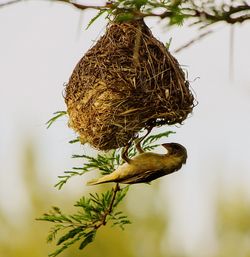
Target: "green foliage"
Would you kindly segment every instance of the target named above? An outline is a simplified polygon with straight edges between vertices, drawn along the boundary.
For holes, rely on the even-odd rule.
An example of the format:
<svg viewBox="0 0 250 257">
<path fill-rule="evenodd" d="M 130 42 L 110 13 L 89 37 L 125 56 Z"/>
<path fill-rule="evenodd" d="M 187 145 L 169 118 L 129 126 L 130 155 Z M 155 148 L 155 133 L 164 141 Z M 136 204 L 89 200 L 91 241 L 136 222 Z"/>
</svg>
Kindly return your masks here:
<svg viewBox="0 0 250 257">
<path fill-rule="evenodd" d="M 56 256 L 73 244 L 79 241 L 79 249 L 83 249 L 94 240 L 97 230 L 108 222 L 112 222 L 112 226 L 118 225 L 122 229 L 124 229 L 124 225 L 131 223 L 121 210 L 116 212 L 116 208 L 125 196 L 129 188 L 128 186 L 121 189 L 118 185 L 114 189 L 104 192 L 106 193 L 98 194 L 90 194 L 88 199 L 83 196 L 75 205 L 78 209 L 76 214 L 69 215 L 65 214 L 57 207 L 53 207 L 51 211 L 45 214 L 37 220 L 48 221 L 54 224 L 47 238 L 47 242 L 52 242 L 58 237 L 56 244 L 60 247 L 48 256 L 54 257 Z M 61 236 L 60 233 L 64 233 Z"/>
<path fill-rule="evenodd" d="M 135 9 L 139 10 L 139 9 L 147 4 L 148 4 L 149 1 L 147 0 L 118 0 L 119 4 L 118 7 L 123 8 L 131 9 Z"/>
<path fill-rule="evenodd" d="M 70 246 L 78 242 L 79 244 L 79 249 L 83 249 L 93 241 L 99 228 L 109 223 L 113 226 L 118 226 L 123 230 L 124 226 L 131 223 L 126 215 L 120 210 L 116 210 L 128 192 L 129 186 L 121 188 L 119 184 L 115 184 L 113 188 L 103 193 L 90 193 L 88 197 L 83 196 L 74 206 L 79 210 L 74 214 L 65 214 L 57 207 L 53 207 L 51 211 L 43 215 L 39 220 L 53 223 L 53 227 L 51 229 L 47 239 L 48 242 L 56 241 L 58 249 L 48 256 L 54 257 L 56 256 L 65 250 Z M 117 149 L 103 154 L 99 154 L 95 157 L 89 156 L 84 154 L 80 155 L 73 155 L 72 158 L 83 159 L 84 165 L 80 167 L 73 167 L 71 171 L 65 171 L 63 175 L 59 176 L 59 181 L 55 186 L 60 189 L 66 184 L 68 180 L 74 176 L 81 176 L 90 171 L 97 170 L 103 175 L 113 172 L 117 167 L 123 163 L 122 154 L 122 149 Z M 152 150 L 158 146 L 155 142 L 163 137 L 167 137 L 174 132 L 168 131 L 166 132 L 149 136 L 141 142 L 142 147 L 145 151 Z M 136 155 L 135 141 L 128 150 L 128 155 L 130 158 Z M 51 122 L 54 122 L 57 118 L 61 116 L 61 112 L 57 112 L 57 117 L 52 117 Z"/>
<path fill-rule="evenodd" d="M 78 143 L 80 141 L 79 138 L 75 138 L 77 139 L 70 140 L 69 143 L 71 144 Z"/>
<path fill-rule="evenodd" d="M 69 171 L 65 171 L 63 175 L 58 176 L 59 180 L 55 185 L 60 190 L 67 182 L 71 178 L 75 176 L 81 176 L 88 172 L 96 170 L 100 171 L 102 175 L 110 174 L 112 172 L 120 165 L 124 162 L 121 157 L 121 149 L 116 150 L 111 150 L 110 152 L 102 154 L 98 154 L 95 158 L 84 154 L 82 155 L 73 155 L 72 158 L 80 158 L 86 161 L 83 166 L 79 167 L 74 167 Z M 171 134 L 176 133 L 172 131 L 167 131 L 165 132 L 149 136 L 144 140 L 142 142 L 142 148 L 146 151 L 150 151 L 154 149 L 160 145 L 154 143 L 162 138 L 167 137 Z M 134 143 L 128 150 L 128 155 L 130 158 L 136 155 L 136 148 Z"/>
<path fill-rule="evenodd" d="M 160 145 L 158 144 L 154 144 L 154 143 L 162 138 L 168 137 L 170 134 L 174 134 L 176 132 L 171 131 L 168 131 L 154 135 L 148 136 L 142 143 L 142 148 L 146 151 L 150 151 L 154 149 Z"/>
<path fill-rule="evenodd" d="M 116 150 L 112 150 L 110 153 L 106 154 L 99 154 L 95 157 L 93 157 L 86 155 L 73 155 L 72 158 L 81 158 L 85 161 L 88 161 L 81 167 L 73 167 L 71 171 L 65 171 L 64 174 L 59 176 L 59 180 L 55 187 L 58 187 L 60 190 L 72 176 L 80 176 L 86 173 L 94 170 L 98 170 L 101 171 L 101 174 L 104 175 L 108 174 L 112 172 L 117 168 L 121 161 L 121 159 L 120 155 Z"/>
<path fill-rule="evenodd" d="M 90 5 L 78 4 L 69 0 L 50 0 L 53 1 L 59 1 L 71 4 L 80 10 L 93 9 L 99 10 L 99 13 L 90 21 L 90 25 L 105 12 L 107 14 L 106 18 L 121 22 L 133 19 L 138 19 L 146 17 L 157 17 L 165 21 L 168 26 L 181 25 L 188 20 L 192 21 L 188 25 L 196 25 L 199 29 L 203 29 L 216 23 L 225 22 L 229 24 L 242 23 L 249 20 L 250 18 L 249 14 L 250 6 L 248 2 L 243 0 L 233 1 L 223 1 L 220 3 L 216 1 L 212 0 L 194 1 L 196 0 L 127 0 L 122 0 L 106 1 L 106 5 L 94 6 L 96 5 Z"/>
<path fill-rule="evenodd" d="M 104 7 L 94 8 L 99 10 L 97 14 L 90 21 L 87 27 L 87 30 L 102 14 L 106 14 L 106 18 L 110 19 L 111 16 L 116 22 L 124 22 L 135 19 L 140 17 L 153 16 L 157 15 L 153 11 L 158 8 L 166 8 L 167 17 L 169 18 L 169 25 L 182 25 L 185 17 L 182 11 L 181 5 L 181 1 L 174 1 L 174 2 L 167 0 L 160 1 L 156 0 L 117 0 L 106 4 Z M 78 8 L 82 8 L 82 5 L 78 5 Z M 85 5 L 83 9 L 88 9 Z"/>
<path fill-rule="evenodd" d="M 117 22 L 124 22 L 129 21 L 134 19 L 134 17 L 133 13 L 127 12 L 123 12 L 125 13 L 120 13 L 116 15 L 115 20 Z"/>
<path fill-rule="evenodd" d="M 116 150 L 113 150 L 109 152 L 111 153 L 105 154 L 99 154 L 95 157 L 91 157 L 86 155 L 73 155 L 72 158 L 83 158 L 88 161 L 84 166 L 82 169 L 86 172 L 90 171 L 94 169 L 98 168 L 102 175 L 105 175 L 110 173 L 114 171 L 120 163 L 120 157 L 119 153 L 116 152 Z"/>
<path fill-rule="evenodd" d="M 54 115 L 50 120 L 46 122 L 47 128 L 49 128 L 54 122 L 58 120 L 58 118 L 59 118 L 67 114 L 67 112 L 65 111 L 58 111 L 54 113 L 55 117 Z"/>
<path fill-rule="evenodd" d="M 170 16 L 169 25 L 175 25 L 182 26 L 184 22 L 185 15 L 184 15 L 180 12 L 179 11 L 175 11 L 174 13 L 175 14 Z"/>
<path fill-rule="evenodd" d="M 169 50 L 172 42 L 172 37 L 171 37 L 168 42 L 165 43 L 166 48 Z"/>
<path fill-rule="evenodd" d="M 167 0 L 163 1 L 154 0 L 148 1 L 150 0 L 119 0 L 114 3 L 114 7 L 111 13 L 115 15 L 115 21 L 122 22 L 134 19 L 139 17 L 158 16 L 154 12 L 155 9 L 166 9 L 161 18 L 169 18 L 169 25 L 182 25 L 186 17 L 183 12 L 183 8 L 181 6 L 181 1 L 171 1 Z"/>
<path fill-rule="evenodd" d="M 97 14 L 97 15 L 94 16 L 89 22 L 87 26 L 86 30 L 101 16 L 106 13 L 106 19 L 110 13 L 110 11 L 105 9 L 101 9 Z"/>
</svg>

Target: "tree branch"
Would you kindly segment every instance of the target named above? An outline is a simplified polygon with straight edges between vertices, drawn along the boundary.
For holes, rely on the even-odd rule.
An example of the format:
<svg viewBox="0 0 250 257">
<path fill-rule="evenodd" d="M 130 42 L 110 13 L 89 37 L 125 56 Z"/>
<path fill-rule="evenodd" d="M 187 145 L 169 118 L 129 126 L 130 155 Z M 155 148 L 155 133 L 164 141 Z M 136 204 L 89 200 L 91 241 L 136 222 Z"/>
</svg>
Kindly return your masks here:
<svg viewBox="0 0 250 257">
<path fill-rule="evenodd" d="M 223 5 L 220 10 L 215 8 L 216 7 L 210 8 L 205 8 L 201 9 L 196 7 L 195 5 L 193 9 L 187 9 L 185 10 L 190 11 L 190 13 L 187 18 L 194 18 L 199 19 L 200 23 L 204 22 L 208 22 L 212 24 L 217 22 L 221 22 L 223 21 L 229 24 L 242 23 L 245 21 L 250 19 L 250 7 L 247 3 L 243 5 L 235 6 L 227 6 L 227 8 L 226 9 Z M 237 17 L 232 17 L 232 15 L 234 15 L 238 13 L 243 13 L 241 12 L 245 12 L 245 13 Z"/>
<path fill-rule="evenodd" d="M 120 188 L 118 182 L 113 189 L 113 191 L 111 201 L 109 206 L 106 210 L 103 216 L 103 218 L 100 223 L 95 225 L 95 229 L 97 229 L 102 226 L 105 226 L 107 222 L 106 220 L 108 215 L 110 215 L 112 213 L 114 204 L 116 197 L 118 191 L 120 191 Z"/>
<path fill-rule="evenodd" d="M 56 1 L 65 2 L 71 4 L 77 8 L 83 10 L 91 8 L 92 9 L 102 10 L 105 9 L 109 10 L 109 9 L 113 10 L 117 13 L 125 13 L 130 12 L 134 17 L 138 17 L 142 18 L 147 17 L 159 17 L 160 19 L 164 19 L 173 17 L 177 14 L 183 15 L 185 19 L 194 19 L 196 20 L 195 24 L 200 23 L 206 23 L 213 24 L 217 22 L 225 22 L 229 24 L 242 23 L 245 21 L 250 19 L 250 5 L 245 2 L 237 6 L 223 4 L 220 6 L 215 5 L 211 6 L 208 2 L 204 3 L 200 6 L 196 5 L 193 0 L 187 1 L 179 1 L 175 4 L 166 4 L 158 3 L 153 1 L 149 1 L 146 5 L 145 11 L 139 11 L 141 10 L 120 6 L 114 2 L 108 2 L 103 6 L 89 6 L 75 3 L 68 0 L 53 0 Z M 153 9 L 159 7 L 164 10 L 160 13 L 154 13 Z M 234 15 L 239 14 L 239 17 L 231 17 Z M 182 8 L 182 2 L 184 3 Z M 133 1 L 131 0 L 131 4 Z"/>
<path fill-rule="evenodd" d="M 140 8 L 135 8 L 137 2 L 133 0 L 127 1 L 107 1 L 105 5 L 100 6 L 96 5 L 89 5 L 79 4 L 73 1 L 69 0 L 46 0 L 52 2 L 61 2 L 69 4 L 82 11 L 89 9 L 102 10 L 109 10 L 113 15 L 124 13 L 130 13 L 135 18 L 154 17 L 158 17 L 161 19 L 170 19 L 170 26 L 171 25 L 175 24 L 171 19 L 177 16 L 184 20 L 192 19 L 194 20 L 193 25 L 202 24 L 206 24 L 202 28 L 218 22 L 225 22 L 229 24 L 242 23 L 250 19 L 250 6 L 247 2 L 243 1 L 239 4 L 235 6 L 232 4 L 230 5 L 225 3 L 219 6 L 215 4 L 211 5 L 209 1 L 205 2 L 201 1 L 199 5 L 193 0 L 185 1 L 177 1 L 165 3 L 159 2 L 155 0 L 149 1 L 143 5 L 144 7 L 141 11 Z M 24 1 L 26 0 L 14 0 L 1 4 L 0 3 L 0 7 L 2 7 Z M 154 11 L 157 8 L 161 8 L 163 12 L 157 13 Z M 125 4 L 128 2 L 130 4 Z"/>
<path fill-rule="evenodd" d="M 49 0 L 47 1 L 62 2 L 67 3 L 72 5 L 78 9 L 83 10 L 90 9 L 94 9 L 99 10 L 108 9 L 110 8 L 110 4 L 109 3 L 105 3 L 107 4 L 103 6 L 87 5 L 80 4 L 73 2 L 75 1 L 65 0 Z"/>
</svg>

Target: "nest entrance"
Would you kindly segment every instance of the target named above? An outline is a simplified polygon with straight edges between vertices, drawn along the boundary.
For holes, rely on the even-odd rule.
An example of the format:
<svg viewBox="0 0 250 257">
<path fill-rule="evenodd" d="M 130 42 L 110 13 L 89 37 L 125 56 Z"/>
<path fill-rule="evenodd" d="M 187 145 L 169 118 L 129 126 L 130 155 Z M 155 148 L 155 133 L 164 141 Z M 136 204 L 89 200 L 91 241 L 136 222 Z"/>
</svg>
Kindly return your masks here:
<svg viewBox="0 0 250 257">
<path fill-rule="evenodd" d="M 69 125 L 78 133 L 81 140 L 100 150 L 106 150 L 118 148 L 124 146 L 142 129 L 151 126 L 170 125 L 183 122 L 194 107 L 194 98 L 189 88 L 189 83 L 185 79 L 185 75 L 178 62 L 168 51 L 164 45 L 155 38 L 142 19 L 123 23 L 109 23 L 106 32 L 88 52 L 84 55 L 75 68 L 67 85 L 65 99 L 69 116 Z"/>
</svg>

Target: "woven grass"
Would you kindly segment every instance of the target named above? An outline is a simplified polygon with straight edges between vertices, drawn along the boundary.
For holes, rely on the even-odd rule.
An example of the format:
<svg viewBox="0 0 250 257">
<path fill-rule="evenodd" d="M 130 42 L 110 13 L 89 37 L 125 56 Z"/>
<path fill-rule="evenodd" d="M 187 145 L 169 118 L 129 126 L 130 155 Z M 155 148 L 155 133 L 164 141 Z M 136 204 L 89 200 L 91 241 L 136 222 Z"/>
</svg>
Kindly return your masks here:
<svg viewBox="0 0 250 257">
<path fill-rule="evenodd" d="M 115 149 L 124 146 L 143 128 L 165 125 L 180 124 L 185 120 L 194 107 L 194 98 L 190 90 L 188 82 L 177 60 L 171 55 L 163 44 L 155 38 L 142 19 L 123 23 L 109 23 L 106 32 L 82 58 L 73 71 L 66 89 L 65 100 L 69 117 L 69 125 L 78 133 L 81 140 L 100 150 Z"/>
</svg>

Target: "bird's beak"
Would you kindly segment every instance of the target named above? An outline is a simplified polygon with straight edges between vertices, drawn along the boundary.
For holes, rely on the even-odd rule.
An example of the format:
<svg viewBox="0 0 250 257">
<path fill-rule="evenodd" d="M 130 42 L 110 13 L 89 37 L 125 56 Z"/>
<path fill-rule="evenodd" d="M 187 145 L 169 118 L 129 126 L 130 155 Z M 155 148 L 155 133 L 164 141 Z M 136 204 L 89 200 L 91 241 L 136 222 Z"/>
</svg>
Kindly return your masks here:
<svg viewBox="0 0 250 257">
<path fill-rule="evenodd" d="M 170 143 L 165 143 L 161 145 L 168 150 L 168 153 L 171 153 L 172 148 Z"/>
</svg>

